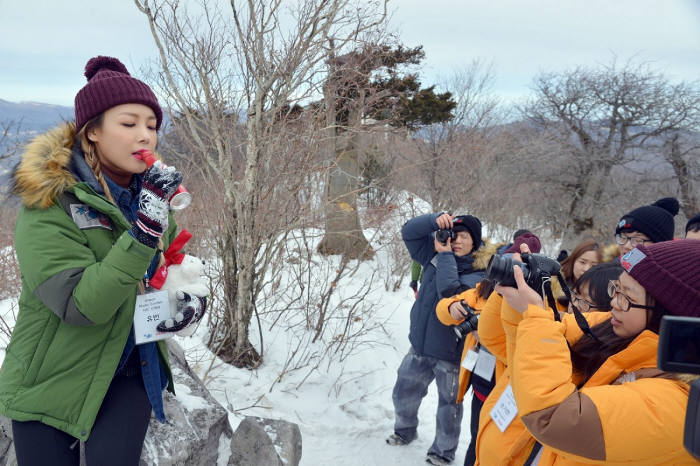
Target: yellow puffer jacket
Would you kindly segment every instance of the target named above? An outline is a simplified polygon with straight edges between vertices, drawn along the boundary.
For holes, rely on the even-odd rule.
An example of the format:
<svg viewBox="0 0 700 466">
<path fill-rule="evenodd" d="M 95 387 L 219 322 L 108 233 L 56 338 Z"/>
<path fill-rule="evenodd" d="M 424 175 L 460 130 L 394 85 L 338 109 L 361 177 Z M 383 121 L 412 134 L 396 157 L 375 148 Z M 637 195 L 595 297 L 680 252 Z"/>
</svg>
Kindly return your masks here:
<svg viewBox="0 0 700 466">
<path fill-rule="evenodd" d="M 528 458 L 535 443 L 535 439 L 517 415 L 502 433 L 491 417 L 490 413 L 503 393 L 510 383 L 512 365 L 515 354 L 518 326 L 522 319 L 522 315 L 507 304 L 499 294 L 492 293 L 482 311 L 478 331 L 481 342 L 498 360 L 506 363 L 507 367 L 497 379 L 495 387 L 484 402 L 479 421 L 479 432 L 476 443 L 477 465 L 523 465 Z M 563 315 L 562 324 L 567 338 L 571 344 L 583 335 L 576 322 L 573 315 Z M 592 326 L 610 317 L 608 313 L 589 313 L 585 316 Z M 547 309 L 546 313 L 553 319 L 553 313 Z"/>
<path fill-rule="evenodd" d="M 463 300 L 476 311 L 479 315 L 488 301 L 478 296 L 479 284 L 476 288 L 467 290 L 460 294 L 450 298 L 444 298 L 440 300 L 436 308 L 437 318 L 445 325 L 457 325 L 464 320 L 455 320 L 451 315 L 449 311 L 449 306 L 453 303 Z M 461 403 L 468 388 L 471 373 L 462 366 L 460 366 L 459 381 L 459 387 L 457 403 Z M 463 360 L 469 350 L 474 348 L 478 343 L 477 338 L 470 333 L 465 338 L 465 343 L 461 360 Z M 495 376 L 497 378 L 501 375 L 505 367 L 504 361 L 502 361 L 497 357 Z M 482 317 L 480 317 L 479 325 L 482 325 L 481 321 Z"/>
<path fill-rule="evenodd" d="M 608 358 L 580 390 L 572 379 L 572 367 L 568 345 L 570 325 L 554 321 L 551 312 L 532 305 L 525 312 L 517 330 L 517 339 L 511 372 L 511 380 L 515 399 L 522 422 L 543 446 L 538 466 L 592 464 L 635 465 L 684 465 L 699 464 L 684 449 L 682 442 L 689 387 L 686 383 L 658 370 L 656 366 L 658 335 L 648 330 L 643 331 L 623 350 Z"/>
</svg>

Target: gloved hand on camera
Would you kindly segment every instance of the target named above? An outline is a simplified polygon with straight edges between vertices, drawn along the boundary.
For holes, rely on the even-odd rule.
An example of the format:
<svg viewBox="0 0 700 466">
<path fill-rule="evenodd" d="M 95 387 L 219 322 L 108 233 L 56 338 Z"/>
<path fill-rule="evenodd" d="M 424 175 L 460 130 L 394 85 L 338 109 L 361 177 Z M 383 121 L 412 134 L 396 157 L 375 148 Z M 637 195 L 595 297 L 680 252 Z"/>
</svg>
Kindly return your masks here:
<svg viewBox="0 0 700 466">
<path fill-rule="evenodd" d="M 136 223 L 132 228 L 132 234 L 138 241 L 150 247 L 156 248 L 159 240 L 168 227 L 169 200 L 176 191 L 182 180 L 182 175 L 175 167 L 165 166 L 158 160 L 143 176 L 142 187 L 139 197 L 139 206 Z"/>
</svg>

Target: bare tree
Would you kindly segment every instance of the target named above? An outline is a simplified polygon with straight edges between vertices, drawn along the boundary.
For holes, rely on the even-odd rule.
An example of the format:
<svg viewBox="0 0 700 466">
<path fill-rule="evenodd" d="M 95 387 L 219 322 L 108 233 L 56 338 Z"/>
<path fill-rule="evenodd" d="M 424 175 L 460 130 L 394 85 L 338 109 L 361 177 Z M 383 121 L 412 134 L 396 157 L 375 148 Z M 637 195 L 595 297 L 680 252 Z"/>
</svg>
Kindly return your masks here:
<svg viewBox="0 0 700 466">
<path fill-rule="evenodd" d="M 534 188 L 555 199 L 557 219 L 550 222 L 555 232 L 567 237 L 568 245 L 574 244 L 583 235 L 602 236 L 604 227 L 600 224 L 600 211 L 605 195 L 609 194 L 616 168 L 640 170 L 649 162 L 650 150 L 667 137 L 688 126 L 698 101 L 697 88 L 686 83 L 673 84 L 664 76 L 647 65 L 628 62 L 620 67 L 614 59 L 611 64 L 592 69 L 582 68 L 560 73 L 545 73 L 534 78 L 534 97 L 521 108 L 522 115 L 533 130 L 525 140 L 527 144 L 518 148 L 523 160 L 538 168 L 537 172 L 527 171 L 529 182 Z M 545 151 L 533 150 L 533 138 L 541 142 L 537 145 Z"/>
<path fill-rule="evenodd" d="M 443 122 L 424 126 L 414 132 L 412 141 L 418 151 L 412 161 L 422 184 L 420 194 L 430 202 L 434 211 L 462 208 L 476 197 L 474 192 L 479 192 L 482 184 L 480 176 L 486 173 L 484 164 L 488 159 L 486 139 L 490 137 L 490 132 L 499 121 L 498 108 L 498 101 L 491 93 L 494 75 L 492 67 L 481 60 L 475 60 L 467 66 L 457 71 L 441 86 L 450 90 L 457 107 L 452 111 L 453 118 Z"/>
<path fill-rule="evenodd" d="M 249 327 L 256 304 L 256 300 L 286 233 L 306 219 L 295 207 L 296 195 L 304 181 L 320 172 L 311 167 L 318 147 L 293 155 L 292 150 L 315 145 L 309 141 L 318 137 L 317 118 L 307 114 L 300 116 L 298 104 L 310 101 L 321 93 L 328 39 L 333 36 L 341 47 L 352 42 L 364 31 L 378 26 L 384 19 L 384 3 L 374 1 L 359 7 L 349 0 L 302 0 L 290 6 L 280 0 L 231 1 L 227 12 L 210 2 L 202 2 L 196 13 L 186 11 L 177 0 L 133 0 L 147 19 L 160 54 L 159 71 L 155 77 L 170 108 L 177 113 L 181 139 L 200 162 L 198 170 L 216 192 L 210 199 L 221 199 L 221 213 L 218 217 L 214 254 L 221 260 L 221 300 L 224 308 L 217 331 L 212 333 L 210 344 L 224 359 L 239 367 L 256 367 L 262 359 L 249 340 Z"/>
</svg>

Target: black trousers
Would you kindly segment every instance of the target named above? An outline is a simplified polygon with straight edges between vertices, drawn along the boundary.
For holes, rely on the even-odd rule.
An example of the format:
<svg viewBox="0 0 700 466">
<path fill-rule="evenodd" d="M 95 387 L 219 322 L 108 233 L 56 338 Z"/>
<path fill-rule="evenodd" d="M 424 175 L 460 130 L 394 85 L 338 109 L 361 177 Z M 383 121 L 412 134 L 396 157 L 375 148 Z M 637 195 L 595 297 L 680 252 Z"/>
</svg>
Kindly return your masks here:
<svg viewBox="0 0 700 466">
<path fill-rule="evenodd" d="M 475 446 L 478 433 L 480 412 L 483 406 L 483 402 L 474 394 L 472 396 L 471 406 L 470 427 L 471 438 L 465 457 L 464 466 L 473 466 L 476 459 Z"/>
<path fill-rule="evenodd" d="M 113 379 L 101 406 L 89 438 L 85 444 L 86 462 L 88 466 L 138 465 L 151 414 L 151 406 L 144 387 L 141 373 L 130 376 L 118 375 Z M 78 466 L 80 462 L 80 448 L 76 438 L 64 432 L 37 421 L 20 422 L 12 420 L 13 437 L 18 466 L 52 465 L 61 466 Z"/>
</svg>

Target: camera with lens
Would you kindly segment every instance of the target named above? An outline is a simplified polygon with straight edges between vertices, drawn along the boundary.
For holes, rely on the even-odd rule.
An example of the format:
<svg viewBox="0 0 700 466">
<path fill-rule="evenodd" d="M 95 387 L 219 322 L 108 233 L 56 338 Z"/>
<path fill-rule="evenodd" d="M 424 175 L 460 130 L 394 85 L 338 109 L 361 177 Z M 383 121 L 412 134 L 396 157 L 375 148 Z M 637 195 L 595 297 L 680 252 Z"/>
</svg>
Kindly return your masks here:
<svg viewBox="0 0 700 466">
<path fill-rule="evenodd" d="M 447 244 L 447 240 L 450 239 L 454 241 L 456 237 L 456 232 L 452 229 L 439 229 L 436 233 L 436 239 L 445 246 Z"/>
<path fill-rule="evenodd" d="M 502 256 L 496 255 L 492 257 L 486 270 L 486 278 L 490 279 L 504 286 L 517 286 L 513 272 L 513 265 L 517 265 L 522 269 L 525 280 L 530 287 L 536 290 L 542 290 L 542 284 L 553 275 L 556 275 L 561 267 L 557 261 L 541 254 L 521 254 L 523 261 L 519 262 L 513 259 L 512 255 L 506 254 Z"/>
<path fill-rule="evenodd" d="M 471 307 L 463 300 L 459 302 L 467 311 L 468 313 L 464 321 L 459 324 L 453 326 L 453 330 L 458 337 L 460 339 L 464 338 L 467 334 L 478 329 L 478 325 L 479 315 L 475 313 L 475 310 Z"/>
<path fill-rule="evenodd" d="M 512 266 L 517 265 L 522 269 L 525 280 L 529 286 L 538 291 L 542 289 L 542 283 L 560 271 L 560 265 L 556 260 L 540 254 L 522 254 L 522 263 L 512 259 L 512 255 L 507 254 L 502 256 L 494 255 L 490 260 L 486 270 L 487 277 L 504 286 L 517 287 Z"/>
</svg>

